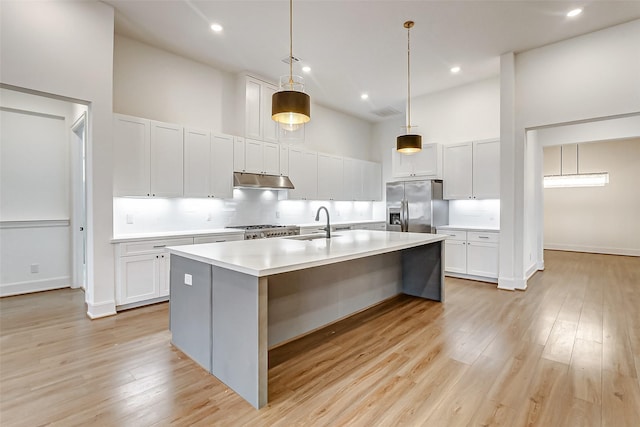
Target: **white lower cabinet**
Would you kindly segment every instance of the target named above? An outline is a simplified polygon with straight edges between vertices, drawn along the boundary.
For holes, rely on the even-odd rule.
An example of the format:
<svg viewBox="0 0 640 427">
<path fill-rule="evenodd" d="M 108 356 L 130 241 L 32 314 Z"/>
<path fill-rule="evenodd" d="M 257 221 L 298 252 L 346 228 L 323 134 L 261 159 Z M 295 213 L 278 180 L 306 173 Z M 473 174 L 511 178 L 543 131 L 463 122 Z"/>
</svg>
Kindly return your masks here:
<svg viewBox="0 0 640 427">
<path fill-rule="evenodd" d="M 245 236 L 241 233 L 195 237 L 177 238 L 153 240 L 130 241 L 116 244 L 115 248 L 116 262 L 116 306 L 120 309 L 130 308 L 165 300 L 169 293 L 170 285 L 169 281 L 170 273 L 170 254 L 164 249 L 168 246 L 174 246 L 235 240 L 242 240 Z"/>
<path fill-rule="evenodd" d="M 499 244 L 499 232 L 486 232 L 455 230 L 439 230 L 438 233 L 443 234 L 447 234 L 450 236 L 445 242 L 445 274 L 452 276 L 472 278 L 478 280 L 488 279 L 488 281 L 495 282 L 498 276 Z"/>
</svg>

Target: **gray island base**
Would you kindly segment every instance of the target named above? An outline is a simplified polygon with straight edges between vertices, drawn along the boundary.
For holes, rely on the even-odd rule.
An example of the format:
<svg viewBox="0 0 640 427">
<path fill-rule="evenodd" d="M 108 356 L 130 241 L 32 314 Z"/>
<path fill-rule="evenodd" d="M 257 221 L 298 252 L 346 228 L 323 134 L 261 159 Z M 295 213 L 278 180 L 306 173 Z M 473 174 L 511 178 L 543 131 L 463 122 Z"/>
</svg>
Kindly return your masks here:
<svg viewBox="0 0 640 427">
<path fill-rule="evenodd" d="M 331 239 L 297 240 L 281 238 L 184 246 L 171 248 L 170 328 L 174 345 L 241 396 L 256 408 L 264 406 L 268 399 L 268 350 L 377 304 L 400 293 L 440 301 L 444 298 L 443 235 L 358 230 L 342 232 Z"/>
</svg>

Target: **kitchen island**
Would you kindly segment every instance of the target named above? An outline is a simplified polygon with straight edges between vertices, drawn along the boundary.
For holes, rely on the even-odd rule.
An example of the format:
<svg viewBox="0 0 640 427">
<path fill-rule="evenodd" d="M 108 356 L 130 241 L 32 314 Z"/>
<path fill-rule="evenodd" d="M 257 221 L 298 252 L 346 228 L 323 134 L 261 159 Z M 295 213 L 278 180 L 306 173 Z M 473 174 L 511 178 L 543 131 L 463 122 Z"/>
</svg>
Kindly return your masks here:
<svg viewBox="0 0 640 427">
<path fill-rule="evenodd" d="M 446 235 L 358 230 L 337 232 L 330 240 L 318 235 L 170 247 L 171 258 L 170 299 L 170 326 L 173 344 L 257 408 L 264 406 L 268 398 L 268 349 L 291 340 L 379 303 L 400 293 L 440 301 L 444 298 L 443 241 Z"/>
</svg>

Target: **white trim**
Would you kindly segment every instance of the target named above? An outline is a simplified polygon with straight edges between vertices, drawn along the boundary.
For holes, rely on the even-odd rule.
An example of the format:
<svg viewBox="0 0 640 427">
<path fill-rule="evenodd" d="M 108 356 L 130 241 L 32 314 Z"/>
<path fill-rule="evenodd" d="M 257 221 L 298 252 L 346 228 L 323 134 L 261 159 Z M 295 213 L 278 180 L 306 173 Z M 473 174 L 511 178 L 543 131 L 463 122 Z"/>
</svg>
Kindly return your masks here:
<svg viewBox="0 0 640 427">
<path fill-rule="evenodd" d="M 62 116 L 56 115 L 39 112 L 35 111 L 19 109 L 7 107 L 0 107 L 0 111 L 10 112 L 18 114 L 21 114 L 41 117 L 51 119 L 64 121 L 66 117 Z"/>
<path fill-rule="evenodd" d="M 498 289 L 511 291 L 516 290 L 527 290 L 527 283 L 526 279 L 506 278 L 498 278 Z"/>
<path fill-rule="evenodd" d="M 526 279 L 527 280 L 531 278 L 538 270 L 536 263 L 532 263 L 526 271 L 525 275 Z"/>
<path fill-rule="evenodd" d="M 444 275 L 446 276 L 444 277 L 452 277 L 464 279 L 484 282 L 497 284 L 498 283 L 498 279 L 496 278 L 471 275 L 461 273 L 451 272 L 445 271 Z"/>
<path fill-rule="evenodd" d="M 49 228 L 58 227 L 66 227 L 70 226 L 70 219 L 42 219 L 20 220 L 0 220 L 0 229 L 30 228 L 40 228 L 45 227 Z"/>
<path fill-rule="evenodd" d="M 640 249 L 626 248 L 622 248 L 600 247 L 565 244 L 551 243 L 545 242 L 544 249 L 549 250 L 553 250 L 577 252 L 581 252 L 601 254 L 633 256 L 640 256 Z"/>
<path fill-rule="evenodd" d="M 0 285 L 0 297 L 10 296 L 43 291 L 70 287 L 71 278 L 68 276 L 62 276 L 60 277 L 55 277 L 46 279 L 9 283 Z"/>
<path fill-rule="evenodd" d="M 116 315 L 115 300 L 104 302 L 96 304 L 92 304 L 87 301 L 87 315 L 91 320 L 109 316 Z"/>
</svg>

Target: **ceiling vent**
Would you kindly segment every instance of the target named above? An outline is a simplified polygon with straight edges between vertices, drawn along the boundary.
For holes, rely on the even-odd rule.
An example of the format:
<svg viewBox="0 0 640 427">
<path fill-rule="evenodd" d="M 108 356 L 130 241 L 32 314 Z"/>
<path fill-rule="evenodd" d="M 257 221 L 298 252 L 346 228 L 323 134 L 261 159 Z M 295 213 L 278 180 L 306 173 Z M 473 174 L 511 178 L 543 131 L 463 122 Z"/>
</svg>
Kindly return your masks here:
<svg viewBox="0 0 640 427">
<path fill-rule="evenodd" d="M 379 117 L 383 118 L 390 117 L 396 115 L 403 113 L 402 112 L 392 107 L 385 107 L 380 109 L 372 111 L 372 113 Z"/>
<path fill-rule="evenodd" d="M 282 59 L 282 62 L 286 64 L 290 64 L 290 56 L 287 56 Z M 291 56 L 292 59 L 294 64 L 300 62 L 300 58 L 295 57 Z"/>
</svg>

